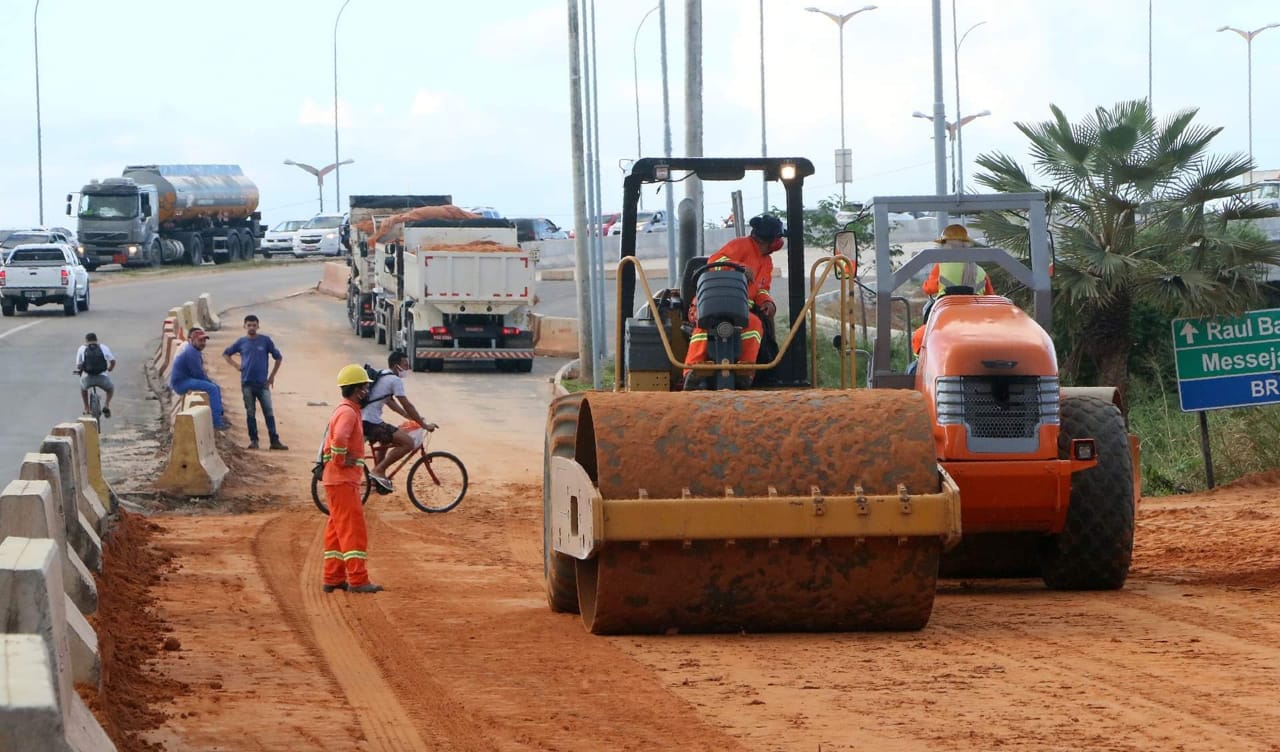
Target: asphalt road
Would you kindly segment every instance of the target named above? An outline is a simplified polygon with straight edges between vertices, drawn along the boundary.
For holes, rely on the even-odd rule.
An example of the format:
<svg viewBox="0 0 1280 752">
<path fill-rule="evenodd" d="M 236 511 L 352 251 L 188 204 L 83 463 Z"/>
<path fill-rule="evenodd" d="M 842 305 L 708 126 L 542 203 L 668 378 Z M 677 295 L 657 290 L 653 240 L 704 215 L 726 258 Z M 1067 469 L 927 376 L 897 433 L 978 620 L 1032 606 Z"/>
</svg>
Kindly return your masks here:
<svg viewBox="0 0 1280 752">
<path fill-rule="evenodd" d="M 162 269 L 156 276 L 139 275 L 124 279 L 111 272 L 93 272 L 91 311 L 66 318 L 61 309 L 48 306 L 0 319 L 0 484 L 16 478 L 24 455 L 36 449 L 55 423 L 75 419 L 82 411 L 77 378 L 73 374 L 75 352 L 86 332 L 93 331 L 114 353 L 119 363 L 112 377 L 117 387 L 112 419 L 105 421 L 105 435 L 125 429 L 153 432 L 159 413 L 158 403 L 149 397 L 144 371 L 160 338 L 163 315 L 170 308 L 207 292 L 219 311 L 271 299 L 314 286 L 319 278 L 319 265 L 259 263 L 252 267 L 224 271 L 210 267 L 196 270 Z M 224 327 L 238 327 L 240 314 L 224 317 Z M 271 321 L 263 320 L 264 331 L 271 332 Z"/>
</svg>

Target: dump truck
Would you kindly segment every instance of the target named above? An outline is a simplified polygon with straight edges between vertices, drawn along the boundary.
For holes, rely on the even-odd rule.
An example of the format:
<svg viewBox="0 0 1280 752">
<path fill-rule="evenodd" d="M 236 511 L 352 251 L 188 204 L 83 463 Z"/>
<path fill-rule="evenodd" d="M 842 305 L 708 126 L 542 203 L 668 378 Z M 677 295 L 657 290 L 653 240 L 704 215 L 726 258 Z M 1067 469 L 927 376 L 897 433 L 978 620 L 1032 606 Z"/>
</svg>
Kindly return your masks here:
<svg viewBox="0 0 1280 752">
<path fill-rule="evenodd" d="M 86 268 L 115 262 L 127 266 L 154 266 L 164 263 L 202 264 L 207 258 L 219 263 L 252 258 L 266 229 L 260 220 L 258 188 L 236 165 L 127 165 L 121 177 L 92 181 L 80 189 L 78 206 L 73 208 L 73 195 L 68 193 L 66 211 L 69 217 L 75 209 L 78 220 L 77 232 Z"/>
<path fill-rule="evenodd" d="M 354 333 L 364 338 L 373 337 L 375 333 L 374 304 L 377 276 L 379 249 L 385 250 L 388 245 L 402 240 L 402 222 L 386 223 L 389 219 L 410 210 L 428 206 L 444 206 L 453 204 L 450 195 L 389 195 L 352 195 L 349 199 L 349 263 L 351 267 L 347 296 L 348 321 Z M 374 242 L 373 238 L 388 230 L 380 245 Z"/>
<path fill-rule="evenodd" d="M 874 287 L 876 336 L 869 370 L 872 389 L 911 389 L 924 396 L 933 423 L 938 463 L 955 479 L 961 494 L 963 541 L 942 558 L 942 575 L 958 577 L 1039 577 L 1050 589 L 1120 589 L 1126 580 L 1132 556 L 1135 512 L 1140 494 L 1140 442 L 1127 429 L 1120 392 L 1113 386 L 1062 386 L 1051 332 L 1052 306 L 1045 197 L 1037 192 L 953 197 L 876 197 L 871 202 L 875 231 L 876 278 Z M 1000 267 L 1032 294 L 1030 314 L 1000 295 L 980 295 L 965 286 L 944 289 L 927 314 L 919 359 L 901 371 L 892 366 L 909 358 L 892 356 L 891 297 L 933 264 L 951 262 Z M 891 267 L 888 229 L 894 212 L 920 212 L 962 217 L 994 213 L 1025 227 L 1025 248 L 1020 254 L 1003 248 L 937 248 L 925 250 L 896 270 Z"/>
<path fill-rule="evenodd" d="M 905 630 L 924 628 L 932 613 L 941 553 L 960 539 L 960 499 L 954 483 L 936 461 L 932 425 L 924 395 L 913 390 L 853 390 L 851 382 L 819 389 L 810 356 L 818 349 L 817 330 L 809 321 L 817 292 L 828 279 L 841 278 L 841 300 L 849 297 L 853 260 L 837 254 L 805 269 L 803 185 L 814 165 L 803 158 L 638 159 L 624 183 L 614 391 L 579 393 L 554 399 L 549 408 L 544 456 L 543 543 L 547 598 L 553 611 L 579 613 L 586 629 L 598 634 L 687 632 Z M 748 171 L 780 183 L 786 198 L 787 249 L 785 259 L 789 329 L 769 363 L 738 364 L 730 354 L 746 320 L 746 282 L 742 270 L 707 265 L 700 256 L 685 263 L 680 287 L 654 292 L 635 259 L 638 201 L 643 184 L 676 180 L 692 174 L 704 180 L 742 180 Z M 683 392 L 680 376 L 690 333 L 685 322 L 694 304 L 714 362 L 693 366 L 732 388 Z M 753 388 L 737 390 L 734 372 L 758 371 Z M 645 306 L 635 312 L 637 280 L 643 287 Z"/>
<path fill-rule="evenodd" d="M 447 362 L 493 362 L 499 371 L 531 372 L 534 354 L 529 316 L 534 296 L 534 257 L 516 244 L 516 229 L 510 220 L 482 218 L 450 204 L 412 208 L 365 227 L 369 234 L 359 238 L 362 271 L 371 282 L 372 337 L 392 350 L 405 350 L 415 371 L 441 371 Z"/>
</svg>

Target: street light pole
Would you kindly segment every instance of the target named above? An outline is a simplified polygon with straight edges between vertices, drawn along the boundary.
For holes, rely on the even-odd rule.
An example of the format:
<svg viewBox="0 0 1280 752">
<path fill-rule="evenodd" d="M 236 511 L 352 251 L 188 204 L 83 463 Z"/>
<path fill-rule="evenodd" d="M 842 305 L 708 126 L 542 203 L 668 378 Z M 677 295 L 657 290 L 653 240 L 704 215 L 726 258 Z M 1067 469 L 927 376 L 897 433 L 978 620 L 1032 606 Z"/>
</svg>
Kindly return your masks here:
<svg viewBox="0 0 1280 752">
<path fill-rule="evenodd" d="M 343 165 L 351 164 L 355 160 L 349 159 L 330 164 L 322 168 L 317 168 L 311 165 L 304 163 L 300 163 L 290 159 L 286 159 L 283 163 L 290 166 L 295 166 L 316 177 L 318 189 L 319 207 L 319 213 L 324 213 L 323 185 L 323 179 L 325 175 Z"/>
<path fill-rule="evenodd" d="M 33 31 L 35 62 L 35 88 L 37 132 L 38 201 L 39 221 L 40 226 L 44 227 L 43 200 L 43 175 L 42 142 L 41 108 L 38 43 L 38 11 L 41 0 L 36 0 L 33 12 Z"/>
<path fill-rule="evenodd" d="M 760 98 L 762 158 L 767 156 L 765 90 L 765 64 L 764 41 L 765 36 L 764 13 L 764 0 L 759 0 L 760 54 Z M 769 180 L 767 175 L 762 175 L 762 212 L 769 211 L 768 188 Z"/>
<path fill-rule="evenodd" d="M 959 52 L 962 45 L 969 33 L 987 22 L 981 21 L 969 27 L 963 35 L 956 39 L 957 22 L 956 13 L 956 1 L 952 0 L 953 35 L 954 49 L 953 69 L 955 82 L 955 93 L 956 105 L 955 116 L 957 124 L 963 122 L 961 115 Z M 957 127 L 957 132 L 953 140 L 953 150 L 954 192 L 958 195 L 962 194 L 964 189 L 962 135 Z"/>
<path fill-rule="evenodd" d="M 640 107 L 638 91 L 638 36 L 645 22 L 660 6 L 654 5 L 642 18 L 638 25 L 633 38 L 633 86 L 635 101 L 636 135 L 637 143 L 636 158 L 639 159 L 643 157 L 641 134 L 641 124 Z M 643 210 L 643 190 L 639 198 L 639 208 Z"/>
<path fill-rule="evenodd" d="M 840 113 L 841 207 L 842 211 L 847 202 L 846 195 L 846 187 L 850 177 L 848 169 L 851 165 L 843 161 L 846 153 L 844 92 L 845 94 L 844 75 L 844 55 L 843 32 L 845 23 L 860 13 L 876 9 L 876 5 L 870 5 L 845 14 L 836 14 L 813 7 L 806 7 L 806 11 L 818 13 L 825 16 L 838 25 L 839 58 L 839 95 Z"/>
<path fill-rule="evenodd" d="M 944 128 L 948 141 L 952 146 L 953 173 L 952 174 L 953 186 L 958 185 L 958 166 L 955 162 L 956 154 L 955 145 L 959 139 L 963 126 L 979 118 L 992 115 L 988 109 L 977 113 L 963 117 L 958 122 L 944 121 Z M 912 117 L 934 121 L 934 117 L 919 111 L 913 111 Z"/>
<path fill-rule="evenodd" d="M 338 92 L 338 23 L 350 0 L 345 0 L 335 18 L 333 40 L 333 79 L 334 101 L 334 164 L 336 170 L 338 165 L 344 164 L 340 161 L 339 148 Z M 335 175 L 335 207 L 341 212 L 341 204 L 340 171 L 336 171 Z"/>
<path fill-rule="evenodd" d="M 1217 29 L 1218 32 L 1227 31 L 1233 31 L 1242 37 L 1247 42 L 1247 84 L 1248 150 L 1250 161 L 1249 184 L 1253 181 L 1252 117 L 1252 40 L 1259 34 L 1268 29 L 1278 27 L 1280 23 L 1272 23 L 1250 31 L 1246 31 L 1228 26 L 1223 26 Z"/>
</svg>

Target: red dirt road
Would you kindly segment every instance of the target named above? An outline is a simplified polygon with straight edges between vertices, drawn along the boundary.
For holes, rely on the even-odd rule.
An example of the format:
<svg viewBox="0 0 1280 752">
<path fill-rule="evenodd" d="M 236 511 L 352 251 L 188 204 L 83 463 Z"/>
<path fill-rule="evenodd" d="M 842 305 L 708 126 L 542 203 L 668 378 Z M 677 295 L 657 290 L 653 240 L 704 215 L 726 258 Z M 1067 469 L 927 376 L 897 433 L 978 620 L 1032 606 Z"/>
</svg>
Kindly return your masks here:
<svg viewBox="0 0 1280 752">
<path fill-rule="evenodd" d="M 459 509 L 444 515 L 423 515 L 402 494 L 371 498 L 369 505 L 371 574 L 389 590 L 374 596 L 320 592 L 322 516 L 312 507 L 306 485 L 309 460 L 337 395 L 331 377 L 348 360 L 373 360 L 370 347 L 341 328 L 340 302 L 309 296 L 256 310 L 287 356 L 275 397 L 289 453 L 238 453 L 226 500 L 273 497 L 247 513 L 156 514 L 148 546 L 169 562 L 149 591 L 158 625 L 115 620 L 116 628 L 153 647 L 153 659 L 129 682 L 166 720 L 155 727 L 137 710 L 114 720 L 121 749 L 218 750 L 709 750 L 1280 750 L 1280 473 L 1207 494 L 1145 501 L 1140 509 L 1134 571 L 1125 590 L 1112 593 L 1055 593 L 1032 581 L 944 582 L 930 625 L 920 633 L 601 637 L 585 634 L 576 617 L 550 613 L 541 585 L 541 445 L 548 386 L 544 377 L 486 373 L 413 374 L 409 395 L 442 429 L 434 443 L 463 458 L 473 486 Z M 234 438 L 243 443 L 243 414 L 233 403 Z M 219 352 L 235 333 L 222 332 L 209 345 Z M 227 384 L 235 374 L 219 365 L 214 375 Z M 169 636 L 181 643 L 178 650 L 159 649 Z"/>
</svg>

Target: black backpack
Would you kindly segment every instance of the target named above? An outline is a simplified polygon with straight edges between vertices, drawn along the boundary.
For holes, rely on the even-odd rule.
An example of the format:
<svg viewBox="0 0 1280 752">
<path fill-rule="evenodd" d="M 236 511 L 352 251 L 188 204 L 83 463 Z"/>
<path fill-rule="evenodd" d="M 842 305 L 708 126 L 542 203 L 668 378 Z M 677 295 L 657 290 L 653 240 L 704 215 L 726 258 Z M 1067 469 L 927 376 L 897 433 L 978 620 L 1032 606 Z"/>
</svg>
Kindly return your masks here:
<svg viewBox="0 0 1280 752">
<path fill-rule="evenodd" d="M 99 343 L 90 343 L 86 345 L 82 363 L 82 369 L 86 374 L 95 375 L 105 373 L 108 369 L 108 363 Z"/>
<path fill-rule="evenodd" d="M 366 363 L 363 367 L 367 375 L 371 381 L 366 397 L 359 402 L 362 408 L 374 402 L 382 401 L 390 397 L 391 393 L 375 400 L 368 399 L 368 395 L 371 395 L 374 387 L 380 379 L 393 374 L 388 370 L 380 370 L 373 367 Z"/>
</svg>

